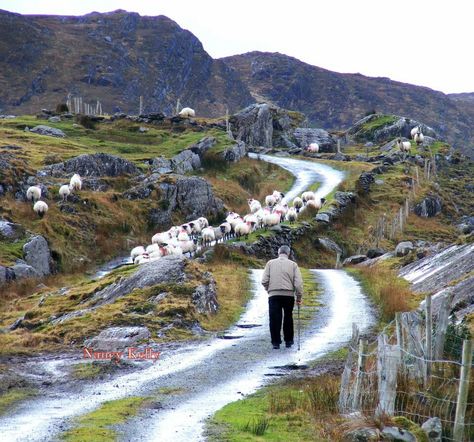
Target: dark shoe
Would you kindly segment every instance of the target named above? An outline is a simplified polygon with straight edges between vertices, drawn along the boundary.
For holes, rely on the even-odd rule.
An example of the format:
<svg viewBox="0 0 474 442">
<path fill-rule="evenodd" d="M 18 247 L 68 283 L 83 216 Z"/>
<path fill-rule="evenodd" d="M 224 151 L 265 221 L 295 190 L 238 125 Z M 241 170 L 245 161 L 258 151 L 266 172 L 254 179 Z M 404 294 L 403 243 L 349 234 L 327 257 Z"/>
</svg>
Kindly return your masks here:
<svg viewBox="0 0 474 442">
<path fill-rule="evenodd" d="M 286 342 L 285 346 L 287 347 L 285 348 L 291 348 L 294 343 L 293 341 L 288 341 L 290 342 Z"/>
<path fill-rule="evenodd" d="M 280 344 L 273 344 L 273 349 L 280 349 Z"/>
</svg>

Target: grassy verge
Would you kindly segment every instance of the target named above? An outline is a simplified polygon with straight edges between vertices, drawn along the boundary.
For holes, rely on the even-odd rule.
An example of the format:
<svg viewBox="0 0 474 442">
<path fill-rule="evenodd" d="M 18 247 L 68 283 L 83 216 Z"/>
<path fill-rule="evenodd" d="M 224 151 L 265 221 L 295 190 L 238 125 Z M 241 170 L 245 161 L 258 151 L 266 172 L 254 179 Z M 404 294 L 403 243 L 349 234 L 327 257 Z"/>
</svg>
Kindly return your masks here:
<svg viewBox="0 0 474 442">
<path fill-rule="evenodd" d="M 0 395 L 0 416 L 10 410 L 16 405 L 20 402 L 24 400 L 37 394 L 36 390 L 28 388 L 12 388 Z"/>
<path fill-rule="evenodd" d="M 135 416 L 148 399 L 141 397 L 131 397 L 129 398 L 106 402 L 99 408 L 77 419 L 75 427 L 69 430 L 62 436 L 62 440 L 69 442 L 109 442 L 116 441 L 118 436 L 117 432 L 110 427 L 124 422 L 131 417 Z"/>
</svg>

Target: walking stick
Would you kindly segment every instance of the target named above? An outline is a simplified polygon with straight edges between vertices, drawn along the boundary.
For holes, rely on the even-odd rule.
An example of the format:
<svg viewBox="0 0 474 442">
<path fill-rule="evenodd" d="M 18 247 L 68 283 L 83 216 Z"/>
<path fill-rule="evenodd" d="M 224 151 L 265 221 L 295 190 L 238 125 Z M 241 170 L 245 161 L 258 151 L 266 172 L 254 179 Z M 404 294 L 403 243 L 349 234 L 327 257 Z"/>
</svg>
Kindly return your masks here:
<svg viewBox="0 0 474 442">
<path fill-rule="evenodd" d="M 300 328 L 301 330 L 300 323 L 300 304 L 297 305 L 298 318 L 297 323 L 298 321 L 298 351 L 300 351 Z"/>
</svg>

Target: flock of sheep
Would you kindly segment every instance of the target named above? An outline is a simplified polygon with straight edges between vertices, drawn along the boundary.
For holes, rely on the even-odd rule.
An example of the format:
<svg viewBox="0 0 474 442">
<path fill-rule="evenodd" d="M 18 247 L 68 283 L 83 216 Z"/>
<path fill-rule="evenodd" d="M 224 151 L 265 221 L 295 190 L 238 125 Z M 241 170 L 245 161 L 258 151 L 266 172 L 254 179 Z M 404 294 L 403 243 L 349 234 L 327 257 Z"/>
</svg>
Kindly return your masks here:
<svg viewBox="0 0 474 442">
<path fill-rule="evenodd" d="M 42 192 L 41 188 L 38 186 L 32 186 L 27 189 L 26 197 L 28 201 L 34 201 L 33 210 L 38 216 L 43 217 L 47 212 L 49 208 L 46 202 L 41 200 Z M 69 185 L 62 185 L 59 189 L 59 194 L 63 201 L 66 201 L 68 196 L 75 191 L 81 190 L 82 186 L 82 180 L 79 174 L 75 174 L 71 177 Z"/>
<path fill-rule="evenodd" d="M 318 198 L 314 192 L 306 191 L 299 197 L 294 198 L 291 206 L 283 202 L 284 194 L 276 190 L 272 194 L 265 197 L 265 207 L 257 199 L 248 199 L 250 213 L 242 216 L 234 212 L 229 212 L 225 221 L 217 227 L 210 226 L 208 220 L 202 217 L 179 226 L 174 226 L 164 232 L 156 233 L 151 240 L 152 244 L 146 247 L 138 246 L 131 250 L 131 258 L 134 264 L 140 264 L 158 259 L 168 255 L 180 255 L 188 253 L 190 257 L 196 252 L 198 245 L 207 246 L 232 238 L 248 237 L 249 234 L 259 229 L 275 226 L 284 221 L 292 222 L 296 221 L 300 213 L 309 207 L 318 212 L 325 200 Z"/>
<path fill-rule="evenodd" d="M 414 140 L 417 145 L 422 145 L 424 140 L 424 136 L 422 132 L 420 127 L 417 126 L 412 129 L 410 133 L 411 134 L 411 138 Z M 410 141 L 404 141 L 403 142 L 401 138 L 398 138 L 396 142 L 397 147 L 402 153 L 406 154 L 410 153 L 411 145 Z"/>
</svg>

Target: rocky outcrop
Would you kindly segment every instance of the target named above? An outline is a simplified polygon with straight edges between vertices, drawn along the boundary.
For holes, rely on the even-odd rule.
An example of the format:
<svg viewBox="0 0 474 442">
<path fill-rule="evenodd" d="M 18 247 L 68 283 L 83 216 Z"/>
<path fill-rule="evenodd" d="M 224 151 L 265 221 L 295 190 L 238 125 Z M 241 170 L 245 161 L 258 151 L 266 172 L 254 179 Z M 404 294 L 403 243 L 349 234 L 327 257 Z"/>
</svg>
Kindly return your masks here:
<svg viewBox="0 0 474 442">
<path fill-rule="evenodd" d="M 120 157 L 103 153 L 98 153 L 94 154 L 84 154 L 71 159 L 65 162 L 50 165 L 38 172 L 38 176 L 46 176 L 61 177 L 70 174 L 77 173 L 83 177 L 102 177 L 106 176 L 113 177 L 124 175 L 135 175 L 139 173 L 139 169 L 131 162 Z"/>
<path fill-rule="evenodd" d="M 223 153 L 221 155 L 224 160 L 228 162 L 236 162 L 240 161 L 243 157 L 247 155 L 247 149 L 246 144 L 242 141 L 238 141 L 237 143 L 225 149 Z"/>
<path fill-rule="evenodd" d="M 223 202 L 215 196 L 210 185 L 205 179 L 193 176 L 185 177 L 181 176 L 169 175 L 167 180 L 156 182 L 155 186 L 159 189 L 160 199 L 163 203 L 157 208 L 151 209 L 150 214 L 150 219 L 153 225 L 164 227 L 170 225 L 172 212 L 179 211 L 189 220 L 194 219 L 200 216 L 217 217 L 223 212 L 224 208 Z"/>
<path fill-rule="evenodd" d="M 369 172 L 363 172 L 359 177 L 356 185 L 359 192 L 360 193 L 366 194 L 370 192 L 370 188 L 373 183 L 375 182 L 375 178 L 373 173 Z"/>
<path fill-rule="evenodd" d="M 367 260 L 369 258 L 365 255 L 354 255 L 347 258 L 343 261 L 343 265 L 345 266 L 348 265 L 354 265 L 358 264 Z"/>
<path fill-rule="evenodd" d="M 386 116 L 378 114 L 372 114 L 360 120 L 347 131 L 347 135 L 352 138 L 357 142 L 364 142 L 385 143 L 397 137 L 411 138 L 410 130 L 417 126 L 421 128 L 423 134 L 435 138 L 439 138 L 438 134 L 430 127 L 416 120 L 399 116 Z"/>
<path fill-rule="evenodd" d="M 195 144 L 191 145 L 188 149 L 189 150 L 196 154 L 201 158 L 202 158 L 207 151 L 217 143 L 217 142 L 216 138 L 209 136 L 203 138 Z"/>
<path fill-rule="evenodd" d="M 178 154 L 173 157 L 170 161 L 170 167 L 175 173 L 180 174 L 184 174 L 191 171 L 199 169 L 201 166 L 201 161 L 199 155 L 195 154 L 190 150 L 184 150 Z"/>
<path fill-rule="evenodd" d="M 426 434 L 429 442 L 442 442 L 442 424 L 440 418 L 436 417 L 433 417 L 424 422 L 421 427 Z"/>
<path fill-rule="evenodd" d="M 195 290 L 192 295 L 192 301 L 198 313 L 205 314 L 212 313 L 210 314 L 216 313 L 218 309 L 217 294 L 217 290 L 216 283 L 214 279 L 210 273 L 205 274 L 208 280 L 206 284 L 199 285 Z"/>
<path fill-rule="evenodd" d="M 405 242 L 400 242 L 396 247 L 395 252 L 396 257 L 401 257 L 405 256 L 414 250 L 414 246 L 412 242 L 410 241 L 403 241 Z"/>
<path fill-rule="evenodd" d="M 31 129 L 29 129 L 29 131 L 37 134 L 62 138 L 66 137 L 66 135 L 62 130 L 44 125 L 38 125 Z"/>
<path fill-rule="evenodd" d="M 143 264 L 130 277 L 121 278 L 95 294 L 92 299 L 95 307 L 113 302 L 117 299 L 130 293 L 134 290 L 159 284 L 166 283 L 178 283 L 183 281 L 186 277 L 184 270 L 186 259 L 182 256 L 167 256 L 158 260 Z"/>
<path fill-rule="evenodd" d="M 428 217 L 433 217 L 441 213 L 442 207 L 442 202 L 440 197 L 433 195 L 429 195 L 423 199 L 420 203 L 416 204 L 414 208 L 414 211 L 418 216 L 427 218 Z"/>
<path fill-rule="evenodd" d="M 25 229 L 19 224 L 13 223 L 3 219 L 0 219 L 0 241 L 6 240 L 13 241 L 22 238 L 25 234 Z"/>
<path fill-rule="evenodd" d="M 327 131 L 323 129 L 311 128 L 296 128 L 293 133 L 299 147 L 305 149 L 310 143 L 318 143 L 320 148 L 320 152 L 336 152 L 337 142 Z"/>
<path fill-rule="evenodd" d="M 323 211 L 321 211 L 316 215 L 315 220 L 319 222 L 324 224 L 328 224 L 337 219 L 344 213 L 354 205 L 356 201 L 356 194 L 353 192 L 345 192 L 337 191 L 334 196 L 335 203 L 331 204 L 328 208 Z"/>
<path fill-rule="evenodd" d="M 38 235 L 29 240 L 23 247 L 24 259 L 27 264 L 36 270 L 39 276 L 46 276 L 51 274 L 51 262 L 52 262 L 50 249 L 46 240 L 43 236 Z"/>
<path fill-rule="evenodd" d="M 91 348 L 95 351 L 99 350 L 106 351 L 119 351 L 133 346 L 137 344 L 141 341 L 149 339 L 151 334 L 147 327 L 135 326 L 128 327 L 110 327 L 102 331 L 96 336 L 90 339 L 87 339 L 83 342 L 85 347 Z"/>
</svg>

